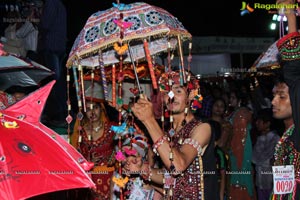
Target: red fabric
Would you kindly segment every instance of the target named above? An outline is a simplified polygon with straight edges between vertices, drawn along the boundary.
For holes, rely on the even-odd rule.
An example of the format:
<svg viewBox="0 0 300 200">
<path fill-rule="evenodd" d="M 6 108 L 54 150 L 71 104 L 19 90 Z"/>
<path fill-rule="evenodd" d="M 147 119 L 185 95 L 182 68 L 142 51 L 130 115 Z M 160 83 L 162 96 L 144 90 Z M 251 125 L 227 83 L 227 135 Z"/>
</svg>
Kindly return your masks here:
<svg viewBox="0 0 300 200">
<path fill-rule="evenodd" d="M 241 108 L 234 113 L 233 124 L 233 136 L 231 142 L 231 149 L 234 155 L 235 157 L 236 155 L 238 169 L 241 169 L 244 153 L 244 143 L 246 139 L 247 129 L 246 129 L 248 124 L 251 123 L 252 117 L 252 113 L 246 108 Z"/>
<path fill-rule="evenodd" d="M 116 123 L 110 122 L 105 122 L 103 134 L 97 141 L 90 141 L 86 132 L 84 130 L 83 133 L 82 141 L 80 144 L 79 149 L 83 156 L 87 159 L 95 164 L 94 169 L 91 173 L 92 173 L 92 179 L 96 185 L 97 189 L 97 196 L 95 199 L 103 200 L 110 199 L 110 184 L 111 178 L 113 174 L 113 167 L 109 161 L 113 159 L 114 157 L 113 153 L 114 149 L 114 142 L 113 138 L 114 134 L 110 129 L 111 125 L 117 125 Z"/>
<path fill-rule="evenodd" d="M 67 190 L 77 188 L 91 188 L 96 187 L 82 167 L 82 164 L 87 164 L 86 160 L 69 144 L 59 135 L 39 122 L 39 120 L 48 96 L 55 81 L 52 82 L 21 100 L 8 108 L 1 111 L 2 115 L 0 116 L 2 124 L 0 126 L 0 155 L 2 159 L 0 164 L 0 168 L 3 173 L 0 173 L 0 199 L 26 199 L 38 195 L 56 191 Z"/>
<path fill-rule="evenodd" d="M 236 187 L 232 185 L 230 187 L 230 199 L 235 200 L 237 200 L 241 198 L 241 196 L 243 200 L 255 200 L 256 198 L 255 194 L 253 199 L 250 195 L 249 197 L 249 195 L 246 188 L 242 187 Z"/>
</svg>

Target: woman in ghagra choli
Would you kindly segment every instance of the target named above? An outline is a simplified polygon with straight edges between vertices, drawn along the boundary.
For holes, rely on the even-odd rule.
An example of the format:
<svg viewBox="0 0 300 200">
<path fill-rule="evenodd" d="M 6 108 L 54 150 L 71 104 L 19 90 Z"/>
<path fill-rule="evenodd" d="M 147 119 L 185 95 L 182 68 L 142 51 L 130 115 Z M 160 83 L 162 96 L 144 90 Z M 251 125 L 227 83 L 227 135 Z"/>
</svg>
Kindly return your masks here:
<svg viewBox="0 0 300 200">
<path fill-rule="evenodd" d="M 86 111 L 82 120 L 81 121 L 77 120 L 74 127 L 74 131 L 71 137 L 71 141 L 73 146 L 78 149 L 85 158 L 89 161 L 94 162 L 94 169 L 90 172 L 92 179 L 96 185 L 97 189 L 93 195 L 93 200 L 103 200 L 110 199 L 110 190 L 111 180 L 113 173 L 115 169 L 114 164 L 114 146 L 115 146 L 113 138 L 114 132 L 110 130 L 112 125 L 117 125 L 117 122 L 111 122 L 108 117 L 106 111 L 104 104 L 98 102 L 86 101 Z"/>
</svg>

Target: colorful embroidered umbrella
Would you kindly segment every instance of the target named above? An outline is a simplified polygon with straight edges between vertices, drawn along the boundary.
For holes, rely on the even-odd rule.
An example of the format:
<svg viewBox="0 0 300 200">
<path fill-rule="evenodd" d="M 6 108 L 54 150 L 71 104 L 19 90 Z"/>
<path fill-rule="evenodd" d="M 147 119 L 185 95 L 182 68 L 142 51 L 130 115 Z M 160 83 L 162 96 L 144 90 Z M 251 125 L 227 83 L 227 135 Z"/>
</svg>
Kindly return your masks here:
<svg viewBox="0 0 300 200">
<path fill-rule="evenodd" d="M 21 200 L 42 194 L 63 190 L 78 188 L 94 188 L 95 186 L 86 171 L 90 170 L 94 165 L 88 162 L 69 144 L 59 135 L 39 122 L 39 119 L 49 93 L 55 81 L 53 81 L 6 109 L 1 111 L 0 116 L 1 123 L 0 128 L 0 199 L 16 199 Z"/>
<path fill-rule="evenodd" d="M 164 9 L 141 2 L 135 2 L 137 3 L 125 4 L 114 4 L 114 7 L 103 11 L 99 11 L 90 16 L 74 43 L 67 61 L 67 66 L 72 66 L 77 59 L 82 66 L 99 66 L 99 60 L 98 51 L 101 49 L 104 65 L 109 65 L 120 62 L 112 46 L 122 38 L 123 43 L 129 43 L 132 51 L 132 56 L 136 61 L 140 59 L 145 59 L 146 56 L 144 48 L 143 40 L 147 38 L 149 45 L 149 51 L 150 55 L 154 55 L 163 51 L 165 51 L 169 48 L 174 49 L 178 44 L 178 36 L 182 42 L 183 41 L 192 38 L 191 34 L 187 31 L 179 20 Z M 128 54 L 127 57 L 123 58 L 123 62 L 131 62 L 130 56 Z M 120 22 L 120 12 L 123 18 Z M 119 30 L 123 28 L 123 32 Z"/>
<path fill-rule="evenodd" d="M 11 87 L 12 86 L 20 86 L 24 87 L 31 86 L 37 86 L 44 79 L 48 77 L 54 73 L 55 72 L 53 72 L 47 68 L 33 61 L 23 59 L 14 55 L 6 55 L 4 56 L 0 56 L 0 90 L 5 90 Z"/>
<path fill-rule="evenodd" d="M 251 68 L 259 71 L 263 70 L 267 70 L 274 69 L 280 67 L 278 59 L 278 49 L 276 45 L 277 41 L 276 41 L 265 51 L 260 55 L 254 63 L 252 67 Z"/>
<path fill-rule="evenodd" d="M 89 69 L 93 71 L 100 68 L 101 73 L 102 83 L 105 93 L 105 100 L 108 100 L 108 79 L 106 81 L 105 66 L 111 66 L 119 62 L 120 70 L 118 74 L 112 73 L 112 77 L 117 76 L 114 80 L 118 80 L 119 85 L 123 80 L 123 72 L 122 66 L 127 63 L 131 63 L 135 72 L 135 80 L 138 86 L 139 92 L 141 92 L 141 88 L 138 77 L 136 65 L 142 61 L 147 61 L 152 84 L 154 89 L 158 89 L 155 74 L 155 70 L 153 66 L 153 56 L 163 52 L 168 52 L 168 56 L 174 52 L 178 53 L 181 59 L 180 67 L 182 72 L 185 70 L 183 60 L 182 42 L 186 40 L 191 40 L 191 34 L 186 30 L 178 19 L 165 10 L 161 8 L 141 2 L 127 4 L 113 4 L 113 7 L 104 11 L 99 11 L 91 16 L 78 36 L 75 41 L 72 48 L 67 61 L 67 68 L 72 66 L 74 75 L 75 85 L 77 78 L 77 71 L 73 68 L 77 68 L 79 73 L 79 82 L 82 83 L 83 73 L 85 69 Z M 77 87 L 77 93 L 81 93 L 79 84 Z M 181 73 L 185 82 L 185 73 Z M 79 106 L 81 105 L 80 98 L 78 98 Z M 118 95 L 121 96 L 121 91 L 119 90 Z M 191 45 L 188 46 L 191 50 Z M 113 90 L 115 89 L 113 83 Z"/>
</svg>

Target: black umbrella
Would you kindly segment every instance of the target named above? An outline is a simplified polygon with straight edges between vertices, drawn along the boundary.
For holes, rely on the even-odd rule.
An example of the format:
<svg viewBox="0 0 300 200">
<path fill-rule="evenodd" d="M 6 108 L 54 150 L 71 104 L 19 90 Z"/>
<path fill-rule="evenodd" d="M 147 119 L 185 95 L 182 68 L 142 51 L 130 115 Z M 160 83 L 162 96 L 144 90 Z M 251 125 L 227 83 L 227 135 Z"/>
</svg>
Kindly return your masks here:
<svg viewBox="0 0 300 200">
<path fill-rule="evenodd" d="M 4 91 L 5 90 L 13 86 L 20 86 L 24 87 L 33 86 L 38 86 L 42 80 L 43 80 L 53 74 L 54 72 L 43 66 L 31 60 L 26 60 L 21 58 L 14 55 L 8 55 L 6 56 L 0 56 L 0 90 Z"/>
</svg>

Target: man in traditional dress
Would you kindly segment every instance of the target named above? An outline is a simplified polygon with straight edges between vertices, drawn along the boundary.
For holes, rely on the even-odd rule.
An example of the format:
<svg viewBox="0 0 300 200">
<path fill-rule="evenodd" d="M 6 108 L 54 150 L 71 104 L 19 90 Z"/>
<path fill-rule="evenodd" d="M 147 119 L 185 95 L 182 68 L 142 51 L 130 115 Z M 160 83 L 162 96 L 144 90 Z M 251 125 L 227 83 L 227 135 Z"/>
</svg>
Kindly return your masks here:
<svg viewBox="0 0 300 200">
<path fill-rule="evenodd" d="M 280 56 L 280 64 L 282 68 L 284 81 L 281 81 L 275 84 L 273 91 L 273 98 L 272 102 L 273 108 L 273 116 L 278 119 L 283 119 L 285 126 L 285 131 L 276 146 L 274 156 L 275 160 L 273 168 L 273 176 L 275 176 L 274 169 L 291 165 L 294 170 L 294 176 L 288 175 L 290 180 L 294 180 L 291 187 L 284 191 L 279 192 L 277 187 L 274 187 L 273 194 L 273 200 L 281 199 L 279 200 L 291 199 L 296 200 L 300 199 L 300 161 L 299 163 L 300 155 L 300 117 L 299 119 L 300 111 L 300 68 L 300 52 L 299 48 L 300 42 L 300 35 L 297 29 L 297 25 L 295 12 L 293 9 L 286 7 L 284 13 L 288 20 L 288 34 L 281 38 L 277 43 Z M 292 5 L 294 4 L 293 0 L 278 0 L 276 4 Z M 274 186 L 276 186 L 277 182 L 274 182 Z"/>
</svg>

